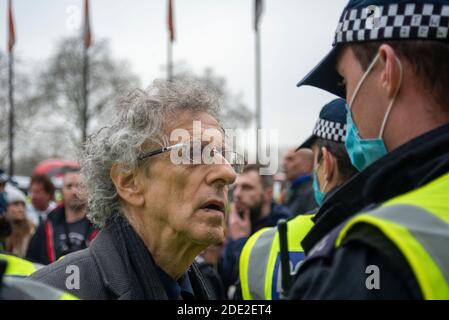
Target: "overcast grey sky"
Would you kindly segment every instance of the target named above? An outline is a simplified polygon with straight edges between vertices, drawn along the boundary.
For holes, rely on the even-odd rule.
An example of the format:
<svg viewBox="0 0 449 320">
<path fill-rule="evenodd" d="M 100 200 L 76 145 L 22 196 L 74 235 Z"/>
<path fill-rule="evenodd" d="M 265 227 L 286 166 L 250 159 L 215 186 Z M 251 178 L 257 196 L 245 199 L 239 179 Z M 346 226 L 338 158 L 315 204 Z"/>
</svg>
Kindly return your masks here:
<svg viewBox="0 0 449 320">
<path fill-rule="evenodd" d="M 261 24 L 262 36 L 262 98 L 263 116 L 262 123 L 264 128 L 279 130 L 280 145 L 297 145 L 310 134 L 322 105 L 335 97 L 330 94 L 311 87 L 296 88 L 296 84 L 330 49 L 338 19 L 347 0 L 265 0 L 265 9 Z M 174 48 L 174 62 L 185 62 L 198 73 L 208 66 L 227 79 L 229 88 L 235 93 L 241 92 L 245 103 L 254 110 L 254 57 L 253 0 L 175 0 L 175 23 L 177 39 Z M 91 23 L 94 39 L 109 38 L 114 57 L 128 59 L 134 72 L 140 76 L 145 87 L 155 78 L 166 76 L 160 67 L 166 63 L 167 36 L 166 21 L 166 0 L 91 0 Z M 37 63 L 50 55 L 58 38 L 76 33 L 73 27 L 74 12 L 82 10 L 82 0 L 13 0 L 17 40 L 15 50 L 23 58 Z M 6 0 L 0 3 L 0 26 L 6 26 Z M 0 50 L 5 51 L 7 38 L 6 28 L 1 28 Z"/>
</svg>

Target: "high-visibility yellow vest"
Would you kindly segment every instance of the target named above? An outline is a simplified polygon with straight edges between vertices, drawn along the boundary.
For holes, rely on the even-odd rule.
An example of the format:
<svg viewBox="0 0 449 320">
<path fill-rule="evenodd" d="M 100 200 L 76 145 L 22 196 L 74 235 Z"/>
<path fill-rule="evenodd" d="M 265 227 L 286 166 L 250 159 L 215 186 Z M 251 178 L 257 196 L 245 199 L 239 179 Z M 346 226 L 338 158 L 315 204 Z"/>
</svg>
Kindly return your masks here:
<svg viewBox="0 0 449 320">
<path fill-rule="evenodd" d="M 8 286 L 13 287 L 24 293 L 34 300 L 81 300 L 73 295 L 45 284 L 32 280 L 24 278 L 10 277 L 5 277 L 1 280 Z"/>
<path fill-rule="evenodd" d="M 33 299 L 40 300 L 80 300 L 73 295 L 36 281 L 30 280 L 24 278 L 30 275 L 43 266 L 39 264 L 35 264 L 29 261 L 9 254 L 1 253 L 0 256 L 0 260 L 6 261 L 6 267 L 2 281 L 7 285 L 13 287 L 26 294 Z"/>
<path fill-rule="evenodd" d="M 424 299 L 449 299 L 449 172 L 422 187 L 388 201 L 375 210 L 356 215 L 348 221 L 341 231 L 335 243 L 336 247 L 340 246 L 343 240 L 357 225 L 366 224 L 376 227 L 381 232 L 398 248 L 411 268 L 421 290 Z"/>
<path fill-rule="evenodd" d="M 4 276 L 25 277 L 30 275 L 36 271 L 44 265 L 42 265 L 33 263 L 27 260 L 11 255 L 3 253 L 0 253 L 0 259 L 7 261 L 7 264 Z"/>
<path fill-rule="evenodd" d="M 256 299 L 261 300 L 268 300 L 279 299 L 282 288 L 281 284 L 282 276 L 280 265 L 280 252 L 279 235 L 277 227 L 261 229 L 248 239 L 241 253 L 239 266 L 240 280 L 243 298 L 246 300 Z M 297 269 L 304 258 L 304 252 L 300 243 L 313 226 L 312 219 L 313 215 L 300 215 L 286 223 L 288 231 L 287 236 L 289 251 L 290 269 L 292 273 L 296 273 Z"/>
</svg>

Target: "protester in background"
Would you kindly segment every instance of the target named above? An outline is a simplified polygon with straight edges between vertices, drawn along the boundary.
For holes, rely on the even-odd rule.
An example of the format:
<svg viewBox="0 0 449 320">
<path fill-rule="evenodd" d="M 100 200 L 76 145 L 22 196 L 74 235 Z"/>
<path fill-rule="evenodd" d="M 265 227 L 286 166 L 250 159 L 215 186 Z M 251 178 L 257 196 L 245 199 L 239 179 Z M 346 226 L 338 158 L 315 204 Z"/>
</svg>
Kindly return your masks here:
<svg viewBox="0 0 449 320">
<path fill-rule="evenodd" d="M 29 242 L 34 232 L 35 228 L 34 224 L 27 218 L 26 209 L 26 198 L 24 193 L 13 187 L 9 187 L 7 190 L 7 205 L 6 220 L 10 223 L 11 232 L 5 240 L 5 251 L 9 252 L 21 258 L 25 257 Z"/>
<path fill-rule="evenodd" d="M 28 204 L 27 209 L 27 213 L 29 218 L 37 227 L 41 222 L 46 220 L 48 213 L 52 211 L 56 208 L 56 203 L 52 200 L 54 200 L 54 196 L 55 188 L 52 182 L 48 176 L 44 175 L 35 175 L 31 177 L 29 189 L 29 194 L 31 198 L 31 204 Z"/>
<path fill-rule="evenodd" d="M 223 146 L 224 134 L 219 118 L 219 97 L 202 84 L 194 81 L 170 81 L 156 80 L 148 90 L 136 90 L 122 97 L 119 104 L 119 109 L 109 127 L 103 129 L 87 142 L 83 165 L 83 180 L 86 184 L 89 198 L 89 218 L 102 229 L 89 248 L 67 256 L 63 259 L 36 272 L 31 278 L 65 289 L 67 266 L 76 265 L 81 275 L 79 288 L 70 291 L 84 299 L 139 299 L 202 300 L 212 298 L 210 291 L 194 259 L 209 246 L 223 243 L 225 234 L 225 221 L 228 187 L 237 177 L 228 157 L 232 153 Z M 194 150 L 196 145 L 205 158 L 199 159 Z"/>
<path fill-rule="evenodd" d="M 275 226 L 280 219 L 287 219 L 291 217 L 291 212 L 286 208 L 281 205 L 277 204 L 273 201 L 273 186 L 274 180 L 272 175 L 260 175 L 261 165 L 253 164 L 245 167 L 242 174 L 238 176 L 234 186 L 233 195 L 233 201 L 229 219 L 228 236 L 223 259 L 221 266 L 221 274 L 227 289 L 234 285 L 238 277 L 238 262 L 241 251 L 249 236 L 263 228 Z"/>
<path fill-rule="evenodd" d="M 26 257 L 31 260 L 43 264 L 48 264 L 53 262 L 62 256 L 86 248 L 96 235 L 97 231 L 86 217 L 87 211 L 86 201 L 80 192 L 79 185 L 80 171 L 75 169 L 71 169 L 64 173 L 62 190 L 63 200 L 63 205 L 55 209 L 49 213 L 47 219 L 41 223 L 31 241 Z"/>
<path fill-rule="evenodd" d="M 283 169 L 285 173 L 287 181 L 289 182 L 285 195 L 284 205 L 295 215 L 306 213 L 311 211 L 317 207 L 317 204 L 314 198 L 312 186 L 312 177 L 311 175 L 313 167 L 313 154 L 311 150 L 306 148 L 297 151 L 295 147 L 288 151 L 283 160 Z"/>
</svg>

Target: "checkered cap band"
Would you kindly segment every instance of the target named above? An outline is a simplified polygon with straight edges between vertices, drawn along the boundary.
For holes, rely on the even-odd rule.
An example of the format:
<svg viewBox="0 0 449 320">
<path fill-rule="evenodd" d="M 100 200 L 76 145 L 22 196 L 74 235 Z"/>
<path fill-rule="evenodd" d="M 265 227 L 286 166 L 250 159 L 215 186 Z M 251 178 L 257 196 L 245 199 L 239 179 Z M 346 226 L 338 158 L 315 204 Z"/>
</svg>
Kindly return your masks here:
<svg viewBox="0 0 449 320">
<path fill-rule="evenodd" d="M 346 135 L 346 124 L 341 124 L 343 123 L 328 121 L 330 120 L 319 119 L 317 122 L 313 131 L 313 135 L 323 139 L 332 141 L 337 142 L 344 142 Z"/>
<path fill-rule="evenodd" d="M 434 40 L 449 41 L 449 5 L 417 3 L 401 3 L 399 4 L 391 4 L 383 6 L 371 6 L 363 8 L 353 9 L 348 9 L 343 13 L 336 30 L 334 45 L 341 43 L 354 42 L 361 42 L 375 40 L 423 39 Z"/>
</svg>

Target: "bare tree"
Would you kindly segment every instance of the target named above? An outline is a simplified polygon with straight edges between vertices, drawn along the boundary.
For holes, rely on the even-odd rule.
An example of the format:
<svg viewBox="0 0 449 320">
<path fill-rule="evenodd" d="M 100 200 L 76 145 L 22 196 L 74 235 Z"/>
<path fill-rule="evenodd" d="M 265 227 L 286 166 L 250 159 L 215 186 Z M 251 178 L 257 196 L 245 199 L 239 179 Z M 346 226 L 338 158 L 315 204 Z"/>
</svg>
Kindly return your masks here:
<svg viewBox="0 0 449 320">
<path fill-rule="evenodd" d="M 35 101 L 35 95 L 33 91 L 32 81 L 30 77 L 24 70 L 26 66 L 20 57 L 16 56 L 15 60 L 14 77 L 14 89 L 15 111 L 14 132 L 15 158 L 19 158 L 25 147 L 20 141 L 27 138 L 29 125 L 35 115 L 39 111 Z M 0 52 L 0 138 L 0 167 L 6 167 L 8 151 L 8 133 L 9 125 L 8 116 L 9 112 L 8 91 L 8 57 L 4 54 Z"/>
<path fill-rule="evenodd" d="M 58 45 L 55 54 L 49 58 L 48 63 L 38 79 L 41 92 L 40 99 L 47 113 L 59 115 L 69 139 L 78 147 L 82 144 L 84 115 L 83 114 L 83 80 L 82 76 L 83 64 L 83 49 L 81 41 L 77 37 L 63 38 Z M 107 40 L 99 40 L 89 50 L 89 60 L 88 107 L 86 121 L 87 134 L 104 122 L 113 111 L 112 105 L 115 98 L 120 92 L 130 87 L 139 86 L 139 80 L 130 70 L 129 65 L 123 61 L 115 61 L 111 56 Z"/>
<path fill-rule="evenodd" d="M 179 64 L 175 66 L 175 72 L 174 79 L 194 79 L 203 82 L 211 89 L 218 93 L 222 99 L 221 115 L 225 124 L 229 128 L 234 128 L 245 129 L 250 126 L 254 116 L 253 112 L 242 102 L 242 93 L 235 94 L 231 92 L 227 86 L 226 80 L 225 78 L 214 73 L 211 68 L 206 68 L 202 74 L 198 75 L 193 73 L 186 65 Z"/>
</svg>

